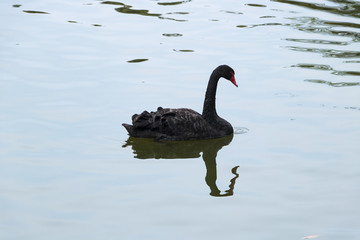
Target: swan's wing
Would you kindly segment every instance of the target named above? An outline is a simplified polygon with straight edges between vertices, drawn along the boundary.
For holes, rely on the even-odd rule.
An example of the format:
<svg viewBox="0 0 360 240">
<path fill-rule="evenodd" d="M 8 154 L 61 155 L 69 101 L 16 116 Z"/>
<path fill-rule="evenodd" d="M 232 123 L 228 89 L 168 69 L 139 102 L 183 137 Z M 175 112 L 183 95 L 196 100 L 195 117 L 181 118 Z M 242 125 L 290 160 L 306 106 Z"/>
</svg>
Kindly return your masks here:
<svg viewBox="0 0 360 240">
<path fill-rule="evenodd" d="M 202 115 L 193 110 L 184 108 L 175 109 L 169 108 L 163 108 L 159 107 L 157 111 L 149 113 L 150 112 L 145 111 L 139 115 L 133 115 L 133 136 L 138 137 L 149 137 L 156 138 L 173 140 L 192 139 L 196 139 L 203 138 L 212 130 L 209 124 L 205 120 Z"/>
<path fill-rule="evenodd" d="M 185 135 L 189 138 L 192 138 L 196 136 L 199 137 L 199 133 L 201 135 L 208 129 L 209 125 L 202 116 L 202 115 L 193 110 L 184 108 L 178 109 L 166 109 L 166 113 L 162 115 L 161 122 L 162 132 L 166 132 L 170 135 L 178 136 Z"/>
</svg>

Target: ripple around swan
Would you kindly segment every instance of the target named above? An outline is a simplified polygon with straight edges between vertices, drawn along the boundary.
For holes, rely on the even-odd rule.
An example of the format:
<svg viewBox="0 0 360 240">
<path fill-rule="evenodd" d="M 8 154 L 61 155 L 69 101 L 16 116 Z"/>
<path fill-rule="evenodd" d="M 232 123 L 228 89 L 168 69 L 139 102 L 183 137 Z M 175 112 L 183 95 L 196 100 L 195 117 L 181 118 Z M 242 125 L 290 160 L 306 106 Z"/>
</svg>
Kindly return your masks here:
<svg viewBox="0 0 360 240">
<path fill-rule="evenodd" d="M 249 130 L 249 129 L 244 127 L 234 127 L 234 134 L 244 134 L 250 131 Z"/>
</svg>

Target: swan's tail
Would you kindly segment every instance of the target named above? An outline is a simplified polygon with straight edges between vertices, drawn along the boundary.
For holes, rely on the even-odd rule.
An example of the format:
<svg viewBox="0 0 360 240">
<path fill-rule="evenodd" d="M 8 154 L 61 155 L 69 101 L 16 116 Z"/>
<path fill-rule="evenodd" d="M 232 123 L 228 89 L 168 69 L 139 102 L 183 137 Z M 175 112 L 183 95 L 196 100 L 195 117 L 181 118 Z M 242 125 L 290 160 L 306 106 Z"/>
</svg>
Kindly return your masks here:
<svg viewBox="0 0 360 240">
<path fill-rule="evenodd" d="M 129 124 L 124 123 L 121 125 L 125 127 L 125 128 L 128 132 L 130 136 L 133 136 L 133 126 Z"/>
<path fill-rule="evenodd" d="M 130 136 L 136 137 L 136 136 L 139 131 L 143 132 L 144 131 L 150 131 L 153 124 L 153 117 L 149 112 L 145 111 L 143 113 L 139 114 L 134 114 L 132 117 L 132 124 L 134 125 L 126 124 L 127 123 L 122 124 L 128 132 Z"/>
<path fill-rule="evenodd" d="M 163 107 L 158 107 L 157 112 L 150 112 L 144 111 L 140 114 L 134 114 L 132 117 L 132 125 L 128 124 L 122 124 L 128 132 L 130 136 L 135 137 L 156 138 L 160 138 L 165 137 L 161 130 L 167 128 L 169 123 L 168 122 L 168 117 L 172 117 L 176 114 L 169 111 L 164 111 Z"/>
</svg>

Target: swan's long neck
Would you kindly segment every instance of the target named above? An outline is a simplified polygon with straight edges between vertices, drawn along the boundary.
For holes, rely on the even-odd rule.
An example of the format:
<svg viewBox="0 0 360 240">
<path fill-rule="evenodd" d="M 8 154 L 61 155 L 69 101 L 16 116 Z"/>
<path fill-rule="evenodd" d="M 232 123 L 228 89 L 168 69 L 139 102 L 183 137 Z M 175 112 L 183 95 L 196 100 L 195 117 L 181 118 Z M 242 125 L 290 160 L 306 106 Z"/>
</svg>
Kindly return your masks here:
<svg viewBox="0 0 360 240">
<path fill-rule="evenodd" d="M 205 97 L 202 116 L 207 120 L 209 121 L 217 118 L 218 116 L 216 112 L 216 104 L 215 106 L 216 94 L 217 86 L 220 76 L 215 69 L 212 73 L 209 80 L 206 92 Z"/>
</svg>

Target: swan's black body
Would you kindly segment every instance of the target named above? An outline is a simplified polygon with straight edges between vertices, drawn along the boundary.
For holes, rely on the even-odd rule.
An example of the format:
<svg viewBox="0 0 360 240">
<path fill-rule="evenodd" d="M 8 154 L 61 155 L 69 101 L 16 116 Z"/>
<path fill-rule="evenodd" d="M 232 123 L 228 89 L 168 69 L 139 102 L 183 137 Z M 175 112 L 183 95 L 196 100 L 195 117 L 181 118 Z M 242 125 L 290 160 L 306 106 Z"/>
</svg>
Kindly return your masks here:
<svg viewBox="0 0 360 240">
<path fill-rule="evenodd" d="M 156 112 L 150 112 L 145 111 L 139 115 L 135 114 L 132 118 L 133 125 L 123 124 L 123 125 L 132 137 L 152 138 L 162 140 L 181 140 L 204 139 L 223 137 L 234 133 L 231 124 L 217 115 L 215 107 L 215 98 L 218 80 L 223 77 L 229 80 L 235 85 L 237 86 L 234 76 L 234 70 L 226 65 L 221 65 L 214 70 L 210 77 L 204 101 L 203 113 L 200 114 L 193 110 L 184 108 L 175 109 L 159 107 Z"/>
</svg>

